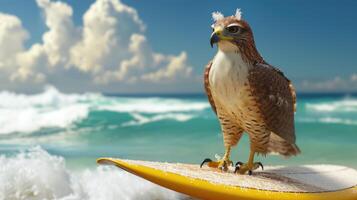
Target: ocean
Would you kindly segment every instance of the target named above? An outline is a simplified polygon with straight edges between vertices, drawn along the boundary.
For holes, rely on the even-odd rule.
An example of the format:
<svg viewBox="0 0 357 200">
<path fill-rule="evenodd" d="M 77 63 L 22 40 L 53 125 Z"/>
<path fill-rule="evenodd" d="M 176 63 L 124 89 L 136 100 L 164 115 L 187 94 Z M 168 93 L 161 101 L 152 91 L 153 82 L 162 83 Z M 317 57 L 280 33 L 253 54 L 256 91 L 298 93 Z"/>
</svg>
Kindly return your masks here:
<svg viewBox="0 0 357 200">
<path fill-rule="evenodd" d="M 29 95 L 0 90 L 0 199 L 52 199 L 71 200 L 88 199 L 92 200 L 137 199 L 185 199 L 185 196 L 155 185 L 113 167 L 96 165 L 95 160 L 99 157 L 112 157 L 156 161 L 199 163 L 205 158 L 215 158 L 215 154 L 223 156 L 224 150 L 219 124 L 204 95 L 108 95 L 96 93 L 70 94 L 63 93 L 49 85 L 42 93 Z M 303 94 L 298 96 L 297 112 L 295 116 L 297 143 L 302 152 L 299 156 L 288 159 L 273 155 L 265 157 L 257 156 L 256 160 L 268 165 L 337 164 L 357 168 L 357 97 L 353 95 L 335 95 Z M 248 159 L 249 147 L 248 138 L 244 136 L 238 145 L 233 150 L 231 160 L 244 162 Z"/>
</svg>

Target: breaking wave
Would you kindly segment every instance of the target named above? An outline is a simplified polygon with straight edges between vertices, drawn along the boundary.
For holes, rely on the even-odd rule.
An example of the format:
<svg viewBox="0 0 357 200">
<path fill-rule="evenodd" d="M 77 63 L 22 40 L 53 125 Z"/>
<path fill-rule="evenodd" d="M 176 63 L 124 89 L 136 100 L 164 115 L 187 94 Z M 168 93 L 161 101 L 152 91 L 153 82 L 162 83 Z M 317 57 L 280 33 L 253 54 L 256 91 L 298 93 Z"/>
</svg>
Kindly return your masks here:
<svg viewBox="0 0 357 200">
<path fill-rule="evenodd" d="M 118 112 L 127 112 L 131 113 L 135 112 L 144 113 L 158 113 L 177 112 L 181 112 L 198 111 L 203 110 L 209 107 L 208 103 L 204 102 L 195 102 L 184 100 L 179 99 L 157 98 L 125 98 L 121 97 L 119 102 L 115 100 L 110 102 L 106 105 L 102 105 L 98 106 L 97 110 L 104 110 Z"/>
<path fill-rule="evenodd" d="M 14 132 L 31 132 L 36 131 L 42 128 L 51 127 L 65 128 L 77 121 L 80 121 L 88 116 L 88 105 L 81 101 L 91 98 L 94 98 L 98 95 L 93 94 L 79 95 L 75 94 L 67 95 L 60 93 L 55 87 L 46 87 L 45 91 L 40 94 L 30 95 L 18 94 L 6 91 L 0 92 L 0 134 L 8 134 Z"/>
<path fill-rule="evenodd" d="M 306 118 L 298 119 L 299 122 L 308 123 L 317 123 L 334 124 L 351 125 L 357 125 L 357 120 L 346 119 L 334 117 L 323 117 L 319 118 Z"/>
<path fill-rule="evenodd" d="M 11 157 L 0 156 L 0 199 L 26 200 L 45 199 L 68 200 L 105 200 L 128 199 L 143 199 L 147 200 L 156 199 L 181 199 L 185 198 L 184 196 L 151 183 L 113 167 L 105 166 L 99 166 L 94 169 L 87 169 L 79 171 L 72 171 L 66 167 L 65 161 L 63 157 L 51 155 L 47 152 L 39 147 L 35 147 L 23 152 L 19 153 L 15 156 Z"/>
<path fill-rule="evenodd" d="M 357 99 L 346 98 L 341 100 L 327 102 L 313 103 L 307 103 L 306 105 L 306 109 L 310 111 L 325 112 L 357 112 Z"/>
<path fill-rule="evenodd" d="M 132 113 L 131 115 L 134 119 L 134 120 L 123 123 L 122 126 L 130 126 L 141 125 L 149 123 L 158 121 L 171 119 L 177 121 L 182 122 L 187 121 L 193 118 L 194 116 L 195 115 L 185 114 L 178 114 L 172 113 L 155 115 L 151 117 L 147 117 L 138 113 Z"/>
<path fill-rule="evenodd" d="M 148 123 L 155 122 L 162 120 L 174 120 L 180 122 L 186 121 L 191 119 L 195 116 L 188 112 L 201 111 L 210 107 L 206 101 L 194 101 L 170 98 L 140 98 L 118 97 L 110 97 L 95 93 L 73 94 L 66 94 L 59 92 L 54 86 L 47 86 L 43 93 L 30 95 L 21 94 L 5 91 L 0 92 L 0 135 L 10 134 L 15 132 L 30 133 L 46 128 L 58 128 L 67 129 L 87 118 L 92 111 L 124 113 L 128 113 L 132 118 L 122 124 L 124 126 L 128 126 L 140 125 Z M 141 114 L 150 114 L 150 116 L 145 116 Z"/>
</svg>

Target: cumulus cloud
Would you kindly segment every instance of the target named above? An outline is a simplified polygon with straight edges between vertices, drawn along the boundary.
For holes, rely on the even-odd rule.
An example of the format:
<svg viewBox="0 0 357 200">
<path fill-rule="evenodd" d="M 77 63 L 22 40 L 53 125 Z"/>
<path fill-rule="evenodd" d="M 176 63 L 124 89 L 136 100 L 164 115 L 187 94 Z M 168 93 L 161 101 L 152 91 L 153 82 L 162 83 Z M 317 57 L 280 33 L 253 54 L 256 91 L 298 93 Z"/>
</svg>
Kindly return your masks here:
<svg viewBox="0 0 357 200">
<path fill-rule="evenodd" d="M 24 42 L 29 36 L 28 32 L 23 28 L 21 21 L 18 17 L 12 15 L 0 13 L 0 70 L 10 70 L 8 69 L 16 65 L 16 58 L 18 54 L 24 50 Z"/>
<path fill-rule="evenodd" d="M 78 37 L 78 32 L 74 26 L 71 18 L 73 13 L 72 8 L 66 4 L 59 1 L 55 2 L 51 2 L 48 0 L 37 0 L 38 5 L 44 12 L 46 22 L 46 26 L 50 29 L 43 36 L 43 42 L 42 47 L 44 51 L 48 58 L 48 63 L 51 68 L 58 65 L 68 65 L 69 55 L 68 50 L 71 48 L 72 44 L 76 42 Z"/>
<path fill-rule="evenodd" d="M 161 54 L 157 55 L 156 54 L 157 58 L 165 59 L 167 63 L 168 63 L 166 68 L 161 68 L 156 71 L 145 74 L 141 77 L 145 80 L 150 80 L 155 81 L 163 79 L 175 78 L 175 75 L 178 74 L 184 76 L 188 76 L 192 73 L 192 68 L 188 67 L 184 67 L 188 65 L 186 64 L 187 60 L 187 54 L 184 52 L 180 52 L 182 53 L 178 56 L 170 56 L 165 58 L 164 56 L 160 55 Z"/>
<path fill-rule="evenodd" d="M 118 67 L 120 63 L 125 59 L 132 57 L 132 52 L 127 51 L 131 43 L 130 38 L 133 34 L 144 31 L 145 27 L 143 23 L 140 19 L 136 10 L 123 4 L 116 0 L 97 0 L 84 15 L 83 20 L 84 25 L 80 40 L 71 50 L 71 60 L 74 66 L 83 71 L 97 73 Z"/>
<path fill-rule="evenodd" d="M 26 81 L 45 82 L 53 76 L 73 69 L 85 75 L 91 82 L 103 84 L 114 82 L 146 82 L 177 81 L 189 78 L 192 74 L 192 68 L 188 63 L 187 53 L 183 51 L 177 55 L 169 55 L 157 52 L 152 49 L 145 35 L 146 26 L 135 9 L 122 3 L 118 0 L 98 0 L 93 3 L 83 16 L 83 26 L 75 26 L 72 19 L 73 9 L 67 4 L 61 1 L 37 0 L 37 5 L 42 11 L 45 23 L 49 30 L 43 34 L 41 43 L 32 44 L 28 49 L 24 49 L 24 43 L 29 37 L 28 32 L 22 27 L 21 20 L 15 16 L 0 13 L 0 70 L 8 69 L 10 81 Z"/>
<path fill-rule="evenodd" d="M 69 50 L 73 44 L 78 40 L 78 32 L 74 26 L 71 18 L 73 13 L 72 8 L 68 5 L 59 1 L 55 2 L 51 2 L 48 0 L 37 0 L 37 4 L 43 12 L 45 20 L 45 23 L 49 30 L 42 35 L 42 44 L 33 44 L 29 50 L 19 53 L 17 60 L 17 70 L 11 75 L 11 80 L 20 80 L 24 81 L 28 79 L 33 79 L 38 82 L 40 81 L 44 81 L 46 74 L 51 72 L 51 68 L 56 67 L 66 67 L 70 65 L 69 60 Z"/>
<path fill-rule="evenodd" d="M 300 89 L 304 91 L 353 91 L 357 90 L 357 74 L 353 74 L 349 77 L 343 77 L 337 76 L 332 79 L 327 80 L 317 81 L 306 80 L 302 81 Z"/>
</svg>

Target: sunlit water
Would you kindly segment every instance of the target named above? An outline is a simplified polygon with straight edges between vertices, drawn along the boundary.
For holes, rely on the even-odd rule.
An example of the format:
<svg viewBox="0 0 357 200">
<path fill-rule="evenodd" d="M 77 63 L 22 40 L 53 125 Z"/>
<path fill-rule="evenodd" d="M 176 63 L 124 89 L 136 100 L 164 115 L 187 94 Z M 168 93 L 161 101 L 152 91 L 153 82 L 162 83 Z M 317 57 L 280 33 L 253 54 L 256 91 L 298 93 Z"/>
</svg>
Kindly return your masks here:
<svg viewBox="0 0 357 200">
<path fill-rule="evenodd" d="M 64 94 L 52 87 L 47 87 L 43 93 L 34 95 L 26 95 L 3 91 L 0 95 L 0 173 L 0 199 L 140 199 L 179 199 L 185 197 L 152 184 L 112 167 L 97 167 L 95 162 L 96 158 L 105 156 L 132 159 L 175 162 L 200 163 L 206 157 L 214 158 L 215 154 L 223 155 L 224 151 L 219 124 L 204 95 L 190 95 L 174 97 L 129 97 L 107 96 L 100 94 Z M 267 165 L 293 165 L 323 163 L 345 165 L 357 168 L 357 98 L 349 96 L 315 96 L 299 96 L 296 117 L 296 127 L 297 143 L 302 151 L 301 155 L 288 159 L 277 156 L 259 157 L 255 158 Z M 232 161 L 246 161 L 249 151 L 248 137 L 244 137 L 233 150 Z"/>
</svg>

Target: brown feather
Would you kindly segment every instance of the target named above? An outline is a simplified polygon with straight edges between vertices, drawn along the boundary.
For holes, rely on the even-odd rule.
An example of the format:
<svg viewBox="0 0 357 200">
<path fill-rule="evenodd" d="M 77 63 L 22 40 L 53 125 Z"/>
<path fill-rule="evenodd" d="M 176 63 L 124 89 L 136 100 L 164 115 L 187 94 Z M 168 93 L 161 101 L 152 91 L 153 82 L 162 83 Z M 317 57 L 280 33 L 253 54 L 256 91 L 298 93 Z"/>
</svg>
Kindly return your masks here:
<svg viewBox="0 0 357 200">
<path fill-rule="evenodd" d="M 239 111 L 228 111 L 221 108 L 225 105 L 215 104 L 209 83 L 209 73 L 212 62 L 209 63 L 205 71 L 205 87 L 207 95 L 213 110 L 217 113 L 216 108 L 218 109 L 218 117 L 224 112 L 232 112 L 237 122 L 238 126 L 243 128 L 250 136 L 251 144 L 255 151 L 264 154 L 271 152 L 276 152 L 285 156 L 297 155 L 300 151 L 295 142 L 294 112 L 296 111 L 296 95 L 295 90 L 290 80 L 284 76 L 283 72 L 276 68 L 267 64 L 257 50 L 255 44 L 252 30 L 247 22 L 243 20 L 238 20 L 234 17 L 227 17 L 215 23 L 224 27 L 235 22 L 244 29 L 240 34 L 240 38 L 230 41 L 238 47 L 236 53 L 241 55 L 244 62 L 249 65 L 248 83 L 239 90 L 247 90 L 246 95 L 250 98 L 240 99 L 240 101 L 245 101 L 245 106 Z M 220 119 L 221 123 L 227 121 L 227 118 Z"/>
<path fill-rule="evenodd" d="M 278 71 L 274 68 L 269 65 L 265 64 L 257 64 L 250 70 L 248 79 L 253 92 L 255 96 L 255 99 L 268 129 L 291 144 L 295 144 L 294 112 L 294 95 L 292 92 L 290 85 L 290 81 Z"/>
<path fill-rule="evenodd" d="M 212 62 L 211 60 L 207 65 L 204 72 L 204 85 L 207 97 L 208 97 L 208 99 L 213 111 L 217 114 L 217 111 L 216 106 L 213 99 L 209 83 L 209 73 L 211 68 Z"/>
</svg>

